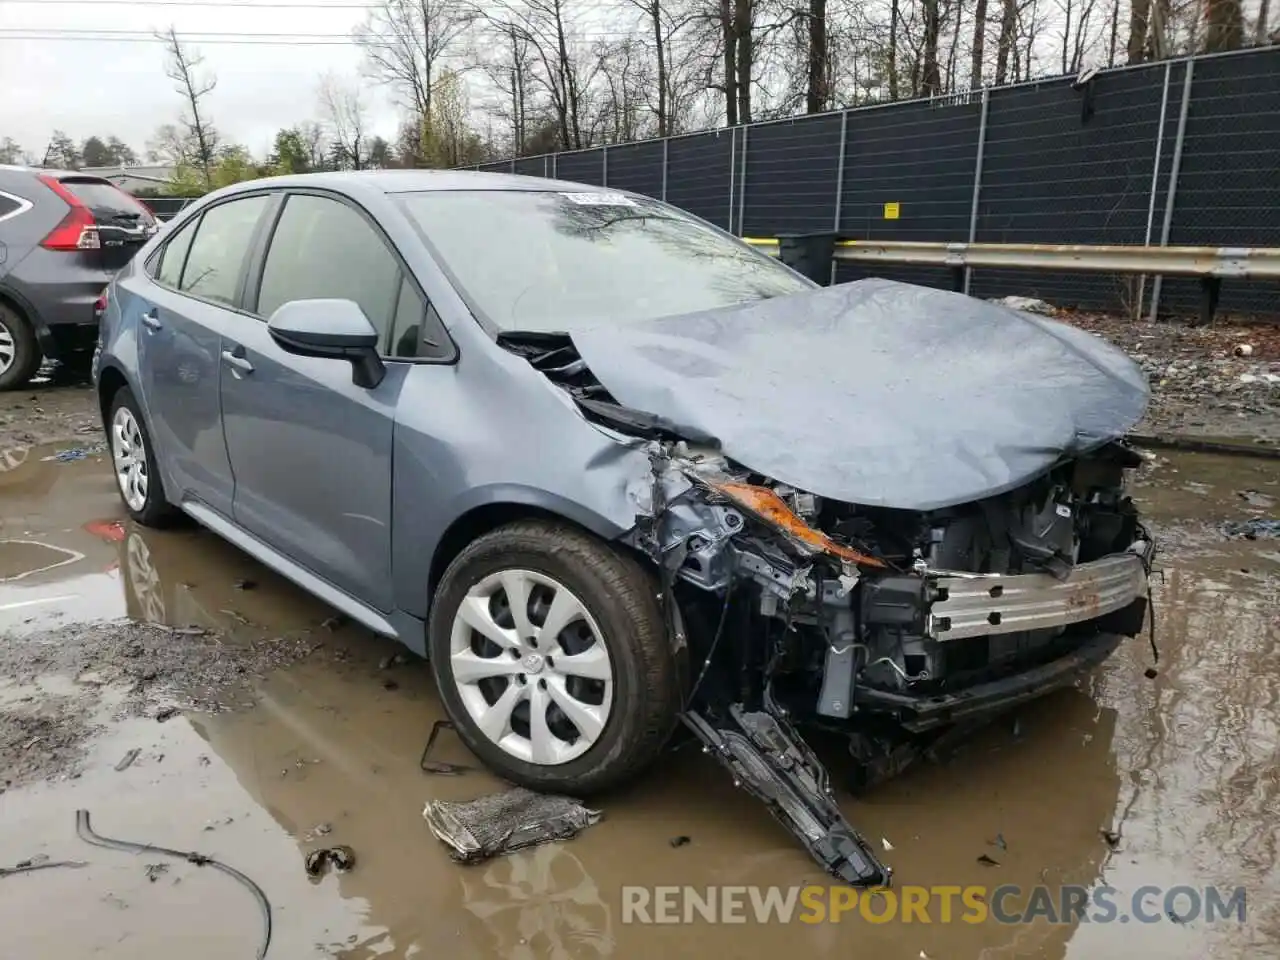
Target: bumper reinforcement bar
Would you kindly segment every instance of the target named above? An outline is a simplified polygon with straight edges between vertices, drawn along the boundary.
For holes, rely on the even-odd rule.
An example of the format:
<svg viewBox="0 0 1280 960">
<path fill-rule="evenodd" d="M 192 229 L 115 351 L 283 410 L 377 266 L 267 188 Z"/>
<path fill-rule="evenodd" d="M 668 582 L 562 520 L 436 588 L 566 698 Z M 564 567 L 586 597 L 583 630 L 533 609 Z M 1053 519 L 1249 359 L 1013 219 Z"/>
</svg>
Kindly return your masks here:
<svg viewBox="0 0 1280 960">
<path fill-rule="evenodd" d="M 849 884 L 864 887 L 889 887 L 893 871 L 879 861 L 867 842 L 847 822 L 837 806 L 826 769 L 792 726 L 775 710 L 747 711 L 742 704 L 731 704 L 723 716 L 714 718 L 696 710 L 684 713 L 683 720 L 715 758 L 730 771 L 736 784 L 765 802 L 773 816 L 800 840 L 812 857 L 832 875 Z"/>
</svg>

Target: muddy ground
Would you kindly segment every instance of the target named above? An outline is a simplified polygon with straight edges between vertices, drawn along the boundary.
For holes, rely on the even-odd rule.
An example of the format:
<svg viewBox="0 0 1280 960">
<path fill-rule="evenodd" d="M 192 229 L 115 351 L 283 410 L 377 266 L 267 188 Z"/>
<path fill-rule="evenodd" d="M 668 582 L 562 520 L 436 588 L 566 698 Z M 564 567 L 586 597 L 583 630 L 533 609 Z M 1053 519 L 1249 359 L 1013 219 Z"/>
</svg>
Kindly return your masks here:
<svg viewBox="0 0 1280 960">
<path fill-rule="evenodd" d="M 1150 680 L 1146 640 L 1128 644 L 1081 687 L 1052 695 L 980 733 L 944 763 L 921 766 L 857 799 L 840 796 L 851 821 L 885 850 L 900 885 L 1110 885 L 1122 901 L 1144 885 L 1246 888 L 1247 919 L 1120 924 L 872 923 L 646 926 L 623 923 L 621 886 L 826 883 L 801 849 L 697 751 L 676 751 L 641 782 L 601 801 L 606 818 L 577 838 L 470 868 L 453 864 L 421 819 L 424 800 L 470 798 L 501 787 L 482 771 L 451 778 L 426 775 L 418 765 L 428 730 L 442 713 L 427 670 L 203 530 L 150 531 L 124 523 L 87 389 L 41 386 L 0 400 L 0 868 L 39 857 L 82 864 L 0 876 L 0 955 L 17 957 L 250 958 L 261 939 L 261 918 L 250 891 L 217 870 L 161 855 L 97 848 L 76 838 L 76 810 L 87 809 L 99 834 L 215 856 L 253 879 L 269 898 L 274 929 L 269 957 L 489 957 L 579 960 L 633 956 L 774 958 L 783 954 L 915 958 L 1280 957 L 1280 724 L 1280 540 L 1227 538 L 1221 523 L 1278 515 L 1280 472 L 1275 461 L 1155 452 L 1136 490 L 1164 543 L 1154 594 L 1160 672 Z M 335 844 L 351 846 L 355 869 L 311 880 L 302 868 L 306 852 Z M 472 762 L 448 734 L 439 759 Z"/>
</svg>

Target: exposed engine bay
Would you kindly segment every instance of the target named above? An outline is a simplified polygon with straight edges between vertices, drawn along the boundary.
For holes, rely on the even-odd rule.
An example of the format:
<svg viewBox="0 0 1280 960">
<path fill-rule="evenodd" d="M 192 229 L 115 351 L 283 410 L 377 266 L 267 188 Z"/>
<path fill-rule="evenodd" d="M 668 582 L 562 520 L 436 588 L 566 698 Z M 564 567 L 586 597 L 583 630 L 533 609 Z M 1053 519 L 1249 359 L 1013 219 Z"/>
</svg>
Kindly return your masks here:
<svg viewBox="0 0 1280 960">
<path fill-rule="evenodd" d="M 686 652 L 691 678 L 684 722 L 743 788 L 759 796 L 829 872 L 850 884 L 887 886 L 891 873 L 840 813 L 824 767 L 796 730 L 800 725 L 845 737 L 858 769 L 854 787 L 870 785 L 1001 711 L 1073 681 L 1147 624 L 1148 584 L 1154 545 L 1125 489 L 1125 473 L 1143 463 L 1140 455 L 1115 438 L 1062 456 L 1030 481 L 980 499 L 923 510 L 842 502 L 772 479 L 737 462 L 712 435 L 617 402 L 564 334 L 514 334 L 499 339 L 570 396 L 586 418 L 630 443 L 643 443 L 652 471 L 633 483 L 638 523 L 623 539 L 657 565 L 672 644 Z"/>
</svg>

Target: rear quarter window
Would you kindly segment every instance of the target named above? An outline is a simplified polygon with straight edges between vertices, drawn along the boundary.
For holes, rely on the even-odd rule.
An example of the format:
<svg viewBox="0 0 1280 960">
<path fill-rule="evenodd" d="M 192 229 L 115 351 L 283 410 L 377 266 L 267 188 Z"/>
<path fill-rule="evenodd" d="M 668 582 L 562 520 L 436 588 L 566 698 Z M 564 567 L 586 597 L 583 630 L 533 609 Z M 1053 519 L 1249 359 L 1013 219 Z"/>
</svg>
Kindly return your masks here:
<svg viewBox="0 0 1280 960">
<path fill-rule="evenodd" d="M 10 194 L 0 192 L 0 222 L 15 217 L 29 208 L 31 204 L 23 198 Z"/>
</svg>

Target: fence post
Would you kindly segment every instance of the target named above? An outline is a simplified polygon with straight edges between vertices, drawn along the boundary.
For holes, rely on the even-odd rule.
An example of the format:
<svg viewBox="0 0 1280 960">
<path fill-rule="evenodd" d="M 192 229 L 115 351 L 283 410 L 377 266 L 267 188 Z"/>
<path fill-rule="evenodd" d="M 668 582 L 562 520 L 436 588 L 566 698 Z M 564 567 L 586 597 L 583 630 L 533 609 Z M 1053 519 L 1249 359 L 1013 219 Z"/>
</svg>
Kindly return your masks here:
<svg viewBox="0 0 1280 960">
<path fill-rule="evenodd" d="M 1184 62 L 1185 70 L 1182 99 L 1179 116 L 1161 233 L 1160 246 L 1167 246 L 1171 227 L 1184 143 L 1186 126 L 1192 89 L 1192 84 L 1195 60 L 1188 57 Z M 1163 277 L 1158 274 L 1153 281 L 1152 296 L 1149 321 L 1156 322 Z"/>
<path fill-rule="evenodd" d="M 985 151 L 985 142 L 988 122 L 990 87 L 984 87 L 982 91 L 980 114 L 980 123 L 976 153 L 968 238 L 969 243 L 975 243 L 979 211 L 981 186 Z M 963 279 L 963 294 L 969 295 L 972 269 L 966 266 Z"/>
<path fill-rule="evenodd" d="M 744 232 L 744 219 L 747 161 L 748 139 L 749 127 L 742 126 L 742 139 L 738 196 L 738 208 L 737 235 L 742 236 Z"/>
<path fill-rule="evenodd" d="M 543 174 L 543 178 L 549 178 L 549 155 L 544 155 L 543 160 L 544 160 L 543 167 L 544 167 Z"/>
<path fill-rule="evenodd" d="M 513 156 L 510 161 L 510 172 L 515 175 L 516 172 L 516 160 Z"/>
<path fill-rule="evenodd" d="M 661 194 L 660 199 L 666 203 L 667 195 L 668 163 L 668 151 L 670 140 L 669 136 L 662 140 L 662 164 L 661 187 Z"/>
<path fill-rule="evenodd" d="M 607 187 L 608 185 L 608 144 L 602 146 L 602 186 Z"/>
<path fill-rule="evenodd" d="M 839 143 L 839 152 L 832 224 L 832 232 L 838 234 L 840 230 L 842 213 L 842 200 L 845 171 L 845 161 L 847 141 L 848 119 L 849 112 L 845 109 L 841 114 L 841 123 Z M 833 258 L 830 269 L 829 285 L 835 285 L 837 277 L 837 263 Z"/>
<path fill-rule="evenodd" d="M 1149 201 L 1144 239 L 1144 246 L 1150 246 L 1152 237 L 1156 197 L 1164 136 L 1171 79 L 1172 62 L 1166 61 L 1164 75 L 1163 89 L 1155 147 Z M 1131 317 L 1135 320 L 1142 317 L 1147 276 L 1143 273 L 1139 278 L 1138 299 Z"/>
<path fill-rule="evenodd" d="M 736 180 L 736 163 L 737 129 L 731 126 L 731 152 L 729 168 L 728 215 L 728 232 L 734 233 L 733 221 Z"/>
<path fill-rule="evenodd" d="M 551 170 L 553 179 L 558 179 L 558 153 L 551 153 Z"/>
</svg>

